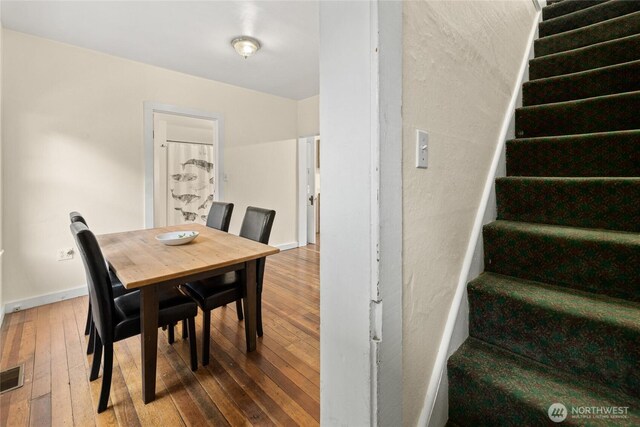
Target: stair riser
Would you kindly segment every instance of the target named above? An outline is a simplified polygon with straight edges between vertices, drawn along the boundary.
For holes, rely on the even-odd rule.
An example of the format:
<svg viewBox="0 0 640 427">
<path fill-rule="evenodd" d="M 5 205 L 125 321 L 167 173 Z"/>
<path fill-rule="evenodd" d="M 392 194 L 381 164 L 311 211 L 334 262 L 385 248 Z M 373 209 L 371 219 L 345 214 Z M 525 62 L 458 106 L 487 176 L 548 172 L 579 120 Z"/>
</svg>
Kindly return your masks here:
<svg viewBox="0 0 640 427">
<path fill-rule="evenodd" d="M 539 36 L 544 37 L 572 30 L 638 11 L 640 10 L 640 2 L 635 1 L 617 0 L 612 1 L 586 9 L 541 22 L 539 25 Z"/>
<path fill-rule="evenodd" d="M 511 140 L 506 143 L 507 176 L 525 176 L 542 177 L 546 176 L 567 177 L 605 177 L 610 176 L 629 177 L 640 176 L 640 133 L 625 133 L 621 134 L 605 134 L 594 136 L 536 140 Z"/>
<path fill-rule="evenodd" d="M 631 14 L 569 32 L 559 34 L 552 36 L 537 39 L 534 43 L 534 49 L 536 57 L 567 51 L 636 34 L 640 33 L 640 12 Z"/>
<path fill-rule="evenodd" d="M 542 9 L 543 19 L 546 20 L 554 18 L 599 4 L 610 0 L 565 0 L 551 7 L 548 6 Z"/>
<path fill-rule="evenodd" d="M 529 106 L 577 100 L 640 90 L 640 60 L 625 64 L 603 68 L 581 73 L 547 79 L 536 80 L 528 82 L 523 85 L 523 106 Z"/>
<path fill-rule="evenodd" d="M 516 137 L 521 138 L 582 134 L 613 131 L 640 129 L 640 93 L 633 93 L 615 95 L 572 102 L 520 108 L 516 110 Z"/>
<path fill-rule="evenodd" d="M 523 230 L 505 230 L 500 228 L 485 226 L 483 233 L 485 256 L 485 270 L 500 274 L 580 289 L 587 291 L 640 302 L 640 276 L 637 269 L 640 264 L 640 240 L 637 245 L 601 240 L 585 240 L 580 237 L 566 238 L 553 235 L 543 235 Z"/>
<path fill-rule="evenodd" d="M 607 180 L 539 179 L 501 178 L 496 181 L 498 219 L 578 227 L 640 232 L 640 179 L 626 180 Z"/>
<path fill-rule="evenodd" d="M 634 61 L 640 59 L 640 35 L 636 35 L 562 53 L 532 59 L 529 64 L 529 76 L 530 80 L 562 75 L 584 71 Z"/>
<path fill-rule="evenodd" d="M 549 419 L 546 413 L 537 408 L 522 404 L 523 402 L 518 399 L 516 394 L 506 392 L 469 375 L 456 367 L 448 366 L 448 378 L 449 384 L 455 384 L 455 387 L 449 387 L 449 418 L 459 425 L 468 426 L 543 426 L 548 425 Z"/>
<path fill-rule="evenodd" d="M 640 372 L 635 368 L 640 357 L 640 331 L 627 329 L 615 328 L 604 321 L 575 316 L 562 311 L 562 307 L 558 307 L 556 312 L 513 298 L 500 295 L 484 293 L 481 288 L 474 287 L 472 282 L 469 287 L 470 335 L 477 338 L 553 367 L 621 389 L 631 395 L 640 395 Z"/>
</svg>

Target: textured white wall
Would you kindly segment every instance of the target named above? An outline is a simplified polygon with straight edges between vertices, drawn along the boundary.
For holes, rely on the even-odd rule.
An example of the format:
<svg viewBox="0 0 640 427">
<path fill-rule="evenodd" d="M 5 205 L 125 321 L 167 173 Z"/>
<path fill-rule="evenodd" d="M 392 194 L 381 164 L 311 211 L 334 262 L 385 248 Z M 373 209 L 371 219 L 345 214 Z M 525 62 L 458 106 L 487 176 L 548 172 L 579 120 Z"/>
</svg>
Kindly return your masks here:
<svg viewBox="0 0 640 427">
<path fill-rule="evenodd" d="M 4 177 L 5 200 L 3 221 L 5 242 L 4 301 L 18 300 L 81 286 L 86 282 L 80 259 L 56 262 L 56 251 L 61 248 L 74 246 L 68 227 L 68 211 L 76 209 L 85 214 L 91 227 L 98 233 L 144 228 L 144 178 L 143 101 L 151 101 L 223 114 L 225 121 L 225 170 L 230 174 L 224 198 L 237 203 L 231 230 L 237 233 L 246 205 L 254 204 L 278 210 L 271 244 L 289 243 L 296 240 L 295 199 L 295 144 L 286 142 L 297 136 L 297 101 L 291 100 L 183 74 L 4 29 L 4 36 Z M 276 180 L 265 180 L 264 176 L 276 169 L 291 167 L 291 173 L 282 172 Z"/>
<path fill-rule="evenodd" d="M 404 425 L 415 425 L 419 416 L 449 310 L 461 270 L 471 231 L 507 107 L 514 90 L 522 57 L 535 14 L 534 4 L 529 0 L 493 1 L 462 1 L 420 1 L 404 3 L 403 90 L 403 226 L 404 230 L 403 245 L 404 260 L 403 329 Z M 428 169 L 415 169 L 415 132 L 417 128 L 427 130 L 430 136 Z"/>
</svg>

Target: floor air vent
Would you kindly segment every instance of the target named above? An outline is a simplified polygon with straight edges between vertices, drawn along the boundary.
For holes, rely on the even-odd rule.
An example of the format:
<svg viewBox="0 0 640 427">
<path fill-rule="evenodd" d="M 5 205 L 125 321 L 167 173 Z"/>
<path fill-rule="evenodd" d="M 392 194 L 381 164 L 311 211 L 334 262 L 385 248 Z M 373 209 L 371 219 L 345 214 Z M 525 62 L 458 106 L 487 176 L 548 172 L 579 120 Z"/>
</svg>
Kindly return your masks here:
<svg viewBox="0 0 640 427">
<path fill-rule="evenodd" d="M 0 372 L 0 394 L 6 392 L 19 388 L 23 385 L 23 379 L 24 365 L 20 365 Z"/>
</svg>

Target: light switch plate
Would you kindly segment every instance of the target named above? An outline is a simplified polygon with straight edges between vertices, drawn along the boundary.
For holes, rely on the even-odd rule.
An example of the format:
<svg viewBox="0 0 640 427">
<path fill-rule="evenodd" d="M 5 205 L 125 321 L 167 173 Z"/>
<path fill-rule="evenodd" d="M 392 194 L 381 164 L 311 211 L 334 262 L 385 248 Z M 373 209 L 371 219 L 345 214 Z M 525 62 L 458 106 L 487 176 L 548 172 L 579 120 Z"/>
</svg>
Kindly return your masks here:
<svg viewBox="0 0 640 427">
<path fill-rule="evenodd" d="M 428 133 L 425 131 L 417 129 L 416 132 L 416 168 L 428 168 Z"/>
</svg>

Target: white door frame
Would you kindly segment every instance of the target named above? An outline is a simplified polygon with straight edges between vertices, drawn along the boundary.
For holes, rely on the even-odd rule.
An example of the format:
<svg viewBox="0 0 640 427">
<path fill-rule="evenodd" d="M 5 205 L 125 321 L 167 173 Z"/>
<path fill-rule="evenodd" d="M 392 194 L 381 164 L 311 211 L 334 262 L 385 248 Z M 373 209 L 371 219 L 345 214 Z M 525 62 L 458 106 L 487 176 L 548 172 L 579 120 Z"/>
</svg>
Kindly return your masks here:
<svg viewBox="0 0 640 427">
<path fill-rule="evenodd" d="M 145 163 L 145 173 L 144 184 L 145 198 L 144 217 L 145 228 L 149 228 L 154 227 L 154 143 L 153 138 L 154 124 L 153 119 L 154 113 L 161 113 L 177 115 L 201 119 L 209 120 L 217 122 L 217 140 L 215 152 L 217 162 L 216 193 L 216 200 L 223 200 L 223 184 L 224 170 L 223 166 L 224 128 L 224 119 L 222 114 L 209 112 L 172 105 L 158 103 L 149 101 L 144 101 L 144 143 L 145 151 L 144 155 Z"/>
<path fill-rule="evenodd" d="M 309 146 L 314 142 L 318 135 L 298 137 L 297 148 L 298 169 L 297 173 L 298 187 L 298 195 L 297 199 L 298 207 L 298 244 L 300 247 L 308 245 L 307 214 L 307 192 L 306 188 L 307 182 L 307 175 L 308 159 L 307 157 Z"/>
<path fill-rule="evenodd" d="M 322 201 L 321 207 L 322 237 L 320 248 L 320 392 L 322 425 L 402 425 L 402 288 L 402 74 L 402 2 L 375 0 L 370 2 L 320 2 L 320 131 L 322 146 L 320 154 Z"/>
</svg>

